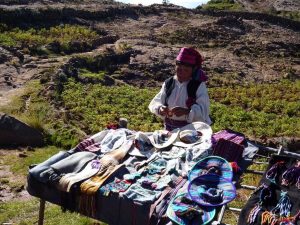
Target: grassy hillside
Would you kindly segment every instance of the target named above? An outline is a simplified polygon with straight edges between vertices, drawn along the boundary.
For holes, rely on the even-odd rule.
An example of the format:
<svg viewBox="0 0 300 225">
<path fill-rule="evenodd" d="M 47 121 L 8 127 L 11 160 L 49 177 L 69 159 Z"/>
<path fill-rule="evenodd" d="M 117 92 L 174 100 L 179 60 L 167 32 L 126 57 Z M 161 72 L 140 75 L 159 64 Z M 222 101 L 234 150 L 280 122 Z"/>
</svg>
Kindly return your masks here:
<svg viewBox="0 0 300 225">
<path fill-rule="evenodd" d="M 162 121 L 148 111 L 148 104 L 159 89 L 142 89 L 127 85 L 115 86 L 106 86 L 99 84 L 84 84 L 80 82 L 76 82 L 73 78 L 68 78 L 63 84 L 63 91 L 59 92 L 55 92 L 56 97 L 61 99 L 60 106 L 63 110 L 56 110 L 53 105 L 49 104 L 47 98 L 41 94 L 44 87 L 37 81 L 32 83 L 22 97 L 15 100 L 14 104 L 1 110 L 9 114 L 15 115 L 24 121 L 46 133 L 48 138 L 49 144 L 55 144 L 67 148 L 74 146 L 81 139 L 87 134 L 90 135 L 104 129 L 108 123 L 116 122 L 119 117 L 126 117 L 129 121 L 129 128 L 134 130 L 151 131 L 162 128 Z M 300 127 L 299 120 L 300 98 L 298 94 L 300 90 L 300 80 L 294 82 L 286 80 L 273 84 L 262 84 L 258 85 L 210 88 L 209 93 L 211 100 L 211 117 L 213 121 L 213 130 L 216 131 L 227 128 L 242 132 L 246 135 L 255 138 L 288 136 L 291 137 L 300 137 Z M 24 105 L 27 98 L 31 99 L 28 109 L 24 110 Z"/>
</svg>

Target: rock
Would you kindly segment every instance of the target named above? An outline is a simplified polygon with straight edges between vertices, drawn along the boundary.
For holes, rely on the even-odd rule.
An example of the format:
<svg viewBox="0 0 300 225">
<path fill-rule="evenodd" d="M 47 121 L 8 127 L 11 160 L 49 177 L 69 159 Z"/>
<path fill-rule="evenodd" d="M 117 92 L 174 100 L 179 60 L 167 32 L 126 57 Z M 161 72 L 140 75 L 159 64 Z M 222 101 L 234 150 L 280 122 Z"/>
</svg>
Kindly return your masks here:
<svg viewBox="0 0 300 225">
<path fill-rule="evenodd" d="M 44 142 L 42 133 L 33 128 L 30 127 L 26 124 L 16 119 L 15 118 L 2 113 L 0 113 L 0 146 L 39 146 L 43 145 Z"/>
<path fill-rule="evenodd" d="M 28 68 L 34 69 L 32 68 L 37 68 L 37 65 L 35 64 L 27 64 L 22 67 L 29 69 Z"/>
<path fill-rule="evenodd" d="M 0 47 L 0 64 L 4 63 L 8 61 L 12 58 L 12 56 L 9 51 L 5 50 L 4 48 Z"/>
<path fill-rule="evenodd" d="M 58 54 L 59 53 L 61 52 L 61 46 L 59 42 L 57 41 L 53 41 L 55 42 L 52 42 L 45 46 L 46 48 L 47 49 L 53 52 Z"/>
<path fill-rule="evenodd" d="M 21 158 L 26 158 L 28 155 L 25 153 L 19 153 L 18 157 L 19 156 Z"/>
</svg>

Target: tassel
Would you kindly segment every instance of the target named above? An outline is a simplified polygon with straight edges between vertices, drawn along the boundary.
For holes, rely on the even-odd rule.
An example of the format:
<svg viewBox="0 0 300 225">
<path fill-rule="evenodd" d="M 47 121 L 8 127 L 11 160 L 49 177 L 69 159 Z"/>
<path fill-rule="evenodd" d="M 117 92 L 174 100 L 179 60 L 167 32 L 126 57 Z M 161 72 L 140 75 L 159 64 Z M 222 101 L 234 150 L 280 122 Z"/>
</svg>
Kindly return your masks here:
<svg viewBox="0 0 300 225">
<path fill-rule="evenodd" d="M 289 196 L 288 197 L 287 192 L 281 191 L 280 197 L 281 195 L 281 197 L 279 201 L 275 207 L 271 210 L 271 213 L 276 214 L 279 210 L 279 215 L 282 217 L 288 217 L 290 216 L 290 212 L 292 205 Z"/>
<path fill-rule="evenodd" d="M 297 214 L 293 217 L 293 221 L 291 221 L 295 224 L 297 224 L 297 221 L 300 220 L 300 209 Z"/>
<path fill-rule="evenodd" d="M 259 190 L 260 192 L 259 201 L 255 206 L 250 212 L 248 218 L 248 223 L 252 224 L 254 223 L 259 212 L 260 211 L 262 210 L 262 206 L 264 203 L 269 201 L 270 198 L 271 200 L 272 195 L 272 191 L 270 187 L 265 184 L 260 185 L 255 191 L 256 194 Z"/>
<path fill-rule="evenodd" d="M 296 185 L 299 190 L 300 190 L 300 175 L 297 180 L 297 181 Z"/>
<path fill-rule="evenodd" d="M 262 213 L 261 218 L 261 225 L 276 225 L 278 221 L 274 215 L 268 211 L 266 211 Z"/>
<path fill-rule="evenodd" d="M 285 171 L 282 175 L 282 185 L 287 186 L 291 185 L 296 183 L 298 178 L 300 177 L 300 167 L 296 166 L 294 166 L 290 168 Z"/>
<path fill-rule="evenodd" d="M 280 161 L 276 163 L 268 170 L 268 171 L 266 175 L 266 178 L 272 182 L 272 183 L 276 183 L 276 181 L 278 177 L 280 171 L 284 166 L 284 161 Z"/>
<path fill-rule="evenodd" d="M 231 162 L 229 163 L 232 168 L 232 169 L 235 174 L 239 174 L 243 171 L 241 169 L 236 162 Z"/>
<path fill-rule="evenodd" d="M 253 224 L 254 223 L 259 212 L 259 210 L 260 212 L 262 208 L 260 203 L 257 203 L 254 208 L 250 211 L 247 222 L 250 224 Z"/>
</svg>

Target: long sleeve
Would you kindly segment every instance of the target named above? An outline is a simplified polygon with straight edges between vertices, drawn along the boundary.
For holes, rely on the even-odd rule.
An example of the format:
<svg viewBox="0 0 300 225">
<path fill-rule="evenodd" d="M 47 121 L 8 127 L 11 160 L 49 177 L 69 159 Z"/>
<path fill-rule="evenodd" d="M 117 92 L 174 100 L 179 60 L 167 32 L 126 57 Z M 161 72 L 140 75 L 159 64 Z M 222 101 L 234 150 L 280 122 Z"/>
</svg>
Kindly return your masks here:
<svg viewBox="0 0 300 225">
<path fill-rule="evenodd" d="M 196 100 L 196 104 L 193 104 L 191 108 L 191 110 L 187 118 L 187 122 L 191 123 L 192 122 L 197 121 L 201 121 L 206 123 L 210 125 L 211 123 L 211 121 L 209 115 L 209 109 L 210 105 L 208 93 L 206 86 L 204 82 L 202 82 L 199 87 L 196 94 L 197 98 Z"/>
<path fill-rule="evenodd" d="M 209 107 L 210 105 L 209 98 L 206 86 L 203 81 L 198 88 L 196 94 L 196 103 L 192 105 L 189 115 L 184 115 L 179 117 L 174 114 L 170 119 L 181 121 L 186 121 L 189 123 L 197 121 L 201 121 L 211 125 L 211 121 L 209 117 Z M 171 94 L 168 99 L 168 106 L 170 109 L 174 107 L 180 107 L 187 108 L 186 104 L 186 100 L 188 99 L 187 87 L 188 81 L 180 83 L 175 78 L 175 84 Z M 165 87 L 165 83 L 163 83 L 162 87 L 158 94 L 153 98 L 149 105 L 149 110 L 154 114 L 163 119 L 164 119 L 164 116 L 159 115 L 158 112 L 159 107 L 165 105 L 166 94 Z"/>
<path fill-rule="evenodd" d="M 164 105 L 165 97 L 166 99 L 165 88 L 165 83 L 163 83 L 162 87 L 158 94 L 153 98 L 148 107 L 151 112 L 157 116 L 163 119 L 164 119 L 164 116 L 162 116 L 158 113 L 159 107 L 163 106 Z"/>
</svg>

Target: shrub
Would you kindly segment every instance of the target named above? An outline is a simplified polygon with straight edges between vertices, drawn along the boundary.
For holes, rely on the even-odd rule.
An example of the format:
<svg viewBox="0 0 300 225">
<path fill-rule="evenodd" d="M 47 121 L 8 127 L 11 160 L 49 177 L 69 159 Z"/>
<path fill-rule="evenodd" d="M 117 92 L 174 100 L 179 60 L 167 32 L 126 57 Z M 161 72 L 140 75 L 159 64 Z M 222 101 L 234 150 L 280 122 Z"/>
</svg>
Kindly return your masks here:
<svg viewBox="0 0 300 225">
<path fill-rule="evenodd" d="M 242 9 L 242 6 L 238 3 L 237 3 L 233 0 L 211 0 L 206 4 L 201 6 L 201 8 L 208 10 L 238 10 Z"/>
</svg>

